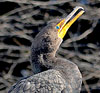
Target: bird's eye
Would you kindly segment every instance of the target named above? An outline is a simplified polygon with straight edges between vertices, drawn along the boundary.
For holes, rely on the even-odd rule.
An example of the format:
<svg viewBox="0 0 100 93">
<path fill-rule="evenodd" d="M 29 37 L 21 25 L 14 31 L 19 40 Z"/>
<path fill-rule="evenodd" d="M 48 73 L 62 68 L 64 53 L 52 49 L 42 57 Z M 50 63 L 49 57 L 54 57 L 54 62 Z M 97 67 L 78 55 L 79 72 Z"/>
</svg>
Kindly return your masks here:
<svg viewBox="0 0 100 93">
<path fill-rule="evenodd" d="M 56 30 L 57 29 L 61 28 L 65 21 L 65 19 L 61 20 L 56 26 Z"/>
<path fill-rule="evenodd" d="M 57 26 L 56 25 L 56 29 L 59 29 L 61 27 Z"/>
</svg>

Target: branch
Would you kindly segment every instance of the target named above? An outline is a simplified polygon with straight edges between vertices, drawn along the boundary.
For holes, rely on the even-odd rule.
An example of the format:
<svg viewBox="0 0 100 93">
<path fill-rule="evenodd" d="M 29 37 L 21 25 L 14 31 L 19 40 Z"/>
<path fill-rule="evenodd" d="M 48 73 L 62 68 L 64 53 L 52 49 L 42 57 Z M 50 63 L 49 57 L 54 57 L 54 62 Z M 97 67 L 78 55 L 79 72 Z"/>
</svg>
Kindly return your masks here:
<svg viewBox="0 0 100 93">
<path fill-rule="evenodd" d="M 6 2 L 6 1 L 18 3 L 23 4 L 31 4 L 39 6 L 43 5 L 42 6 L 50 5 L 53 5 L 60 4 L 73 1 L 74 0 L 64 0 L 52 1 L 45 2 L 41 1 L 37 1 L 27 0 L 1 0 L 0 2 Z"/>
</svg>

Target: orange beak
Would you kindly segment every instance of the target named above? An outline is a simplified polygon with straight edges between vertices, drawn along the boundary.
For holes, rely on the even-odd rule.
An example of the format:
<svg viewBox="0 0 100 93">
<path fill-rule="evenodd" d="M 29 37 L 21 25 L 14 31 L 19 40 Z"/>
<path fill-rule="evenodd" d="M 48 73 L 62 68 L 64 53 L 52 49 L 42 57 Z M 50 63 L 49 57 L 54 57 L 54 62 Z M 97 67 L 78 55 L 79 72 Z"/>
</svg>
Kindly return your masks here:
<svg viewBox="0 0 100 93">
<path fill-rule="evenodd" d="M 68 30 L 75 21 L 85 12 L 83 8 L 81 7 L 77 7 L 79 6 L 75 7 L 73 11 L 65 18 L 59 22 L 56 26 L 56 29 L 58 29 L 58 37 L 62 39 L 63 39 L 66 34 Z"/>
</svg>

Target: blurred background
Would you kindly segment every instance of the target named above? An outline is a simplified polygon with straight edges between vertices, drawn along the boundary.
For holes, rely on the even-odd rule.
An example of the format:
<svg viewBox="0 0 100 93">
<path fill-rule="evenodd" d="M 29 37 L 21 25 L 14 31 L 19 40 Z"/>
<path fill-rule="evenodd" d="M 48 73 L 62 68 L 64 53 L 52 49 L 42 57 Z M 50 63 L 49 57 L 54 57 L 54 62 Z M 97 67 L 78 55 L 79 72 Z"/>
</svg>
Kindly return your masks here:
<svg viewBox="0 0 100 93">
<path fill-rule="evenodd" d="M 57 56 L 65 58 L 70 60 L 77 64 L 81 72 L 83 77 L 83 81 L 81 93 L 100 93 L 100 0 L 0 0 L 0 93 L 7 93 L 7 92 L 11 86 L 13 84 L 18 80 L 23 77 L 24 77 L 28 76 L 32 74 L 30 62 L 30 49 L 31 43 L 34 38 L 41 30 L 46 24 L 48 22 L 57 18 L 61 18 L 65 17 L 72 11 L 75 6 L 80 6 L 84 7 L 86 12 L 72 25 L 64 39 L 62 44 L 57 52 Z"/>
</svg>

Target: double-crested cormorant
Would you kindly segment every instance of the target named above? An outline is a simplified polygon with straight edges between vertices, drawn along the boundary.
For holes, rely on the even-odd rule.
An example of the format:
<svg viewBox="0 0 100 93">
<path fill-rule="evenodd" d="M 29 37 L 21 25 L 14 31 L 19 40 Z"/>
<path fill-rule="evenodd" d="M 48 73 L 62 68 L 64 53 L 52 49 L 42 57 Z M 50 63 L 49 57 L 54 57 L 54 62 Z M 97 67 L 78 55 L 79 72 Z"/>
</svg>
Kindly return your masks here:
<svg viewBox="0 0 100 93">
<path fill-rule="evenodd" d="M 59 47 L 61 43 L 63 38 L 65 35 L 67 31 L 74 22 L 84 13 L 84 9 L 81 7 L 76 7 L 66 18 L 59 20 L 54 21 L 50 23 L 40 31 L 36 37 L 34 39 L 32 43 L 31 52 L 31 61 L 33 72 L 35 75 L 30 76 L 20 80 L 14 85 L 13 86 L 9 91 L 9 93 L 79 93 L 81 88 L 82 78 L 82 77 L 78 68 L 77 65 L 76 65 L 72 62 L 62 58 L 56 58 L 55 56 L 56 52 Z"/>
</svg>

